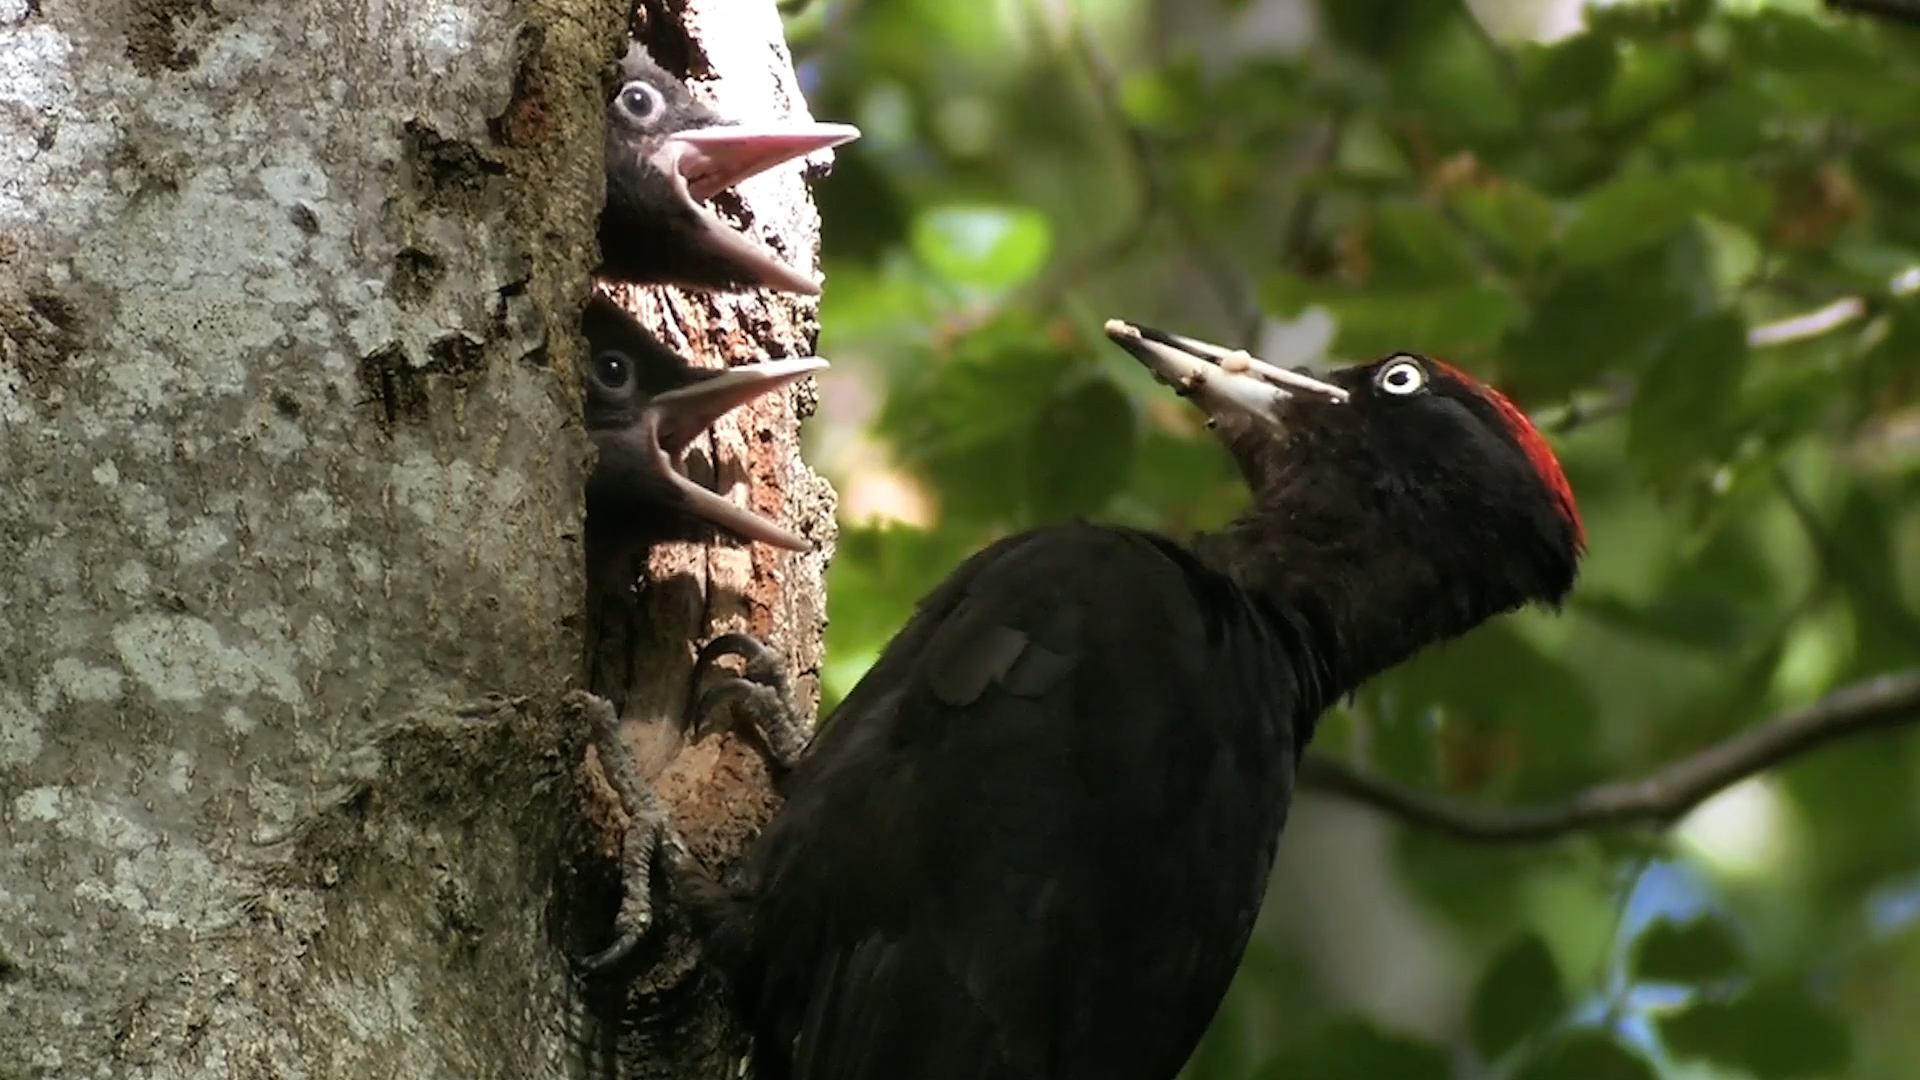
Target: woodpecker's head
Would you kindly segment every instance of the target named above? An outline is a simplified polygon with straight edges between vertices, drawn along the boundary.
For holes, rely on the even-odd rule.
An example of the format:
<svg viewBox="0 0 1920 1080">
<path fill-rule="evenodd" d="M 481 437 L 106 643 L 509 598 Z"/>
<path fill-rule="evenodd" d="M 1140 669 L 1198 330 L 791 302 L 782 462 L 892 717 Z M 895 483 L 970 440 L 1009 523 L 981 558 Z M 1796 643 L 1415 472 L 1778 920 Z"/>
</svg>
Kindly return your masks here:
<svg viewBox="0 0 1920 1080">
<path fill-rule="evenodd" d="M 1208 422 L 1239 463 L 1255 498 L 1245 527 L 1298 539 L 1323 556 L 1312 572 L 1344 578 L 1336 586 L 1349 595 L 1379 596 L 1387 609 L 1397 604 L 1435 604 L 1439 632 L 1455 631 L 1533 600 L 1557 605 L 1571 589 L 1585 545 L 1584 529 L 1569 483 L 1545 438 L 1505 396 L 1445 363 L 1408 353 L 1317 375 L 1275 367 L 1240 352 L 1117 320 L 1107 323 L 1109 337 L 1207 413 Z"/>
<path fill-rule="evenodd" d="M 605 296 L 596 292 L 581 320 L 591 351 L 585 375 L 585 425 L 598 453 L 587 484 L 585 537 L 590 575 L 603 587 L 620 594 L 631 587 L 640 569 L 633 561 L 654 544 L 671 540 L 700 540 L 717 530 L 791 550 L 811 550 L 812 544 L 803 537 L 713 492 L 689 476 L 686 455 L 689 445 L 721 415 L 828 365 L 818 357 L 780 359 L 719 370 L 694 368 Z"/>
<path fill-rule="evenodd" d="M 658 66 L 637 42 L 621 62 L 621 82 L 609 104 L 605 156 L 607 203 L 601 222 L 602 274 L 621 281 L 671 283 L 719 290 L 760 286 L 817 296 L 818 284 L 724 223 L 705 203 L 716 194 L 780 164 L 858 138 L 859 130 L 849 125 L 793 122 L 752 125 L 729 123 L 695 98 L 687 86 Z"/>
</svg>

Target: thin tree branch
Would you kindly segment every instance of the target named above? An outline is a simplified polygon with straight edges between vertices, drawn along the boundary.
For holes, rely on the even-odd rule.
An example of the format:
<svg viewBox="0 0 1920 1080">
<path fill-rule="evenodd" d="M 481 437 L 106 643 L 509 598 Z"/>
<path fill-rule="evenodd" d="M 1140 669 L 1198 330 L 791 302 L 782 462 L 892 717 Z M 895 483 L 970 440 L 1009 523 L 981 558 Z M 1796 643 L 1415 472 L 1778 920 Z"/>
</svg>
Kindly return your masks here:
<svg viewBox="0 0 1920 1080">
<path fill-rule="evenodd" d="M 1748 347 L 1756 349 L 1783 345 L 1814 338 L 1839 329 L 1868 315 L 1874 306 L 1864 297 L 1844 297 L 1801 314 L 1750 327 L 1747 336 Z M 1619 380 L 1602 394 L 1573 398 L 1562 404 L 1544 408 L 1530 415 L 1535 426 L 1544 431 L 1564 434 L 1590 423 L 1623 413 L 1631 407 L 1636 387 L 1630 380 Z M 1914 267 L 1894 276 L 1888 283 L 1888 295 L 1897 298 L 1920 293 L 1920 267 Z"/>
<path fill-rule="evenodd" d="M 1631 379 L 1621 378 L 1600 394 L 1586 393 L 1570 398 L 1562 404 L 1542 408 L 1530 414 L 1531 423 L 1542 431 L 1563 435 L 1586 425 L 1626 412 L 1631 407 L 1637 388 Z"/>
<path fill-rule="evenodd" d="M 1873 310 L 1873 305 L 1865 297 L 1851 296 L 1838 299 L 1805 313 L 1750 327 L 1747 338 L 1750 348 L 1761 348 L 1782 345 L 1817 337 L 1834 331 L 1865 317 Z M 1897 298 L 1920 292 L 1920 267 L 1906 269 L 1888 282 L 1888 295 Z"/>
<path fill-rule="evenodd" d="M 1868 304 L 1862 297 L 1845 297 L 1808 312 L 1780 320 L 1751 327 L 1747 335 L 1748 345 L 1754 349 L 1780 345 L 1823 335 L 1846 325 L 1864 316 L 1868 310 Z"/>
<path fill-rule="evenodd" d="M 1779 716 L 1676 761 L 1641 778 L 1595 785 L 1560 803 L 1534 807 L 1496 808 L 1474 806 L 1454 799 L 1409 789 L 1360 772 L 1322 755 L 1310 755 L 1301 763 L 1300 787 L 1346 798 L 1375 808 L 1413 825 L 1465 841 L 1512 844 L 1549 842 L 1577 832 L 1639 824 L 1667 825 L 1709 798 L 1737 782 L 1839 740 L 1920 723 L 1920 669 L 1870 679 L 1836 691 L 1815 705 Z"/>
</svg>

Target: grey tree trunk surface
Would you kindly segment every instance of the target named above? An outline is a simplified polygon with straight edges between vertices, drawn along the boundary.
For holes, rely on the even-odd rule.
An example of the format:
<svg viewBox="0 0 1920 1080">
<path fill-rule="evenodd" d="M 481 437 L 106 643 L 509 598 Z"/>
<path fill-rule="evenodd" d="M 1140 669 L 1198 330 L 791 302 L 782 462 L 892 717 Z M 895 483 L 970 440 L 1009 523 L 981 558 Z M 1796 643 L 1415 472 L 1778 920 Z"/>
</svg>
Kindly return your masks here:
<svg viewBox="0 0 1920 1080">
<path fill-rule="evenodd" d="M 0 0 L 0 1076 L 362 1077 L 732 1075 L 745 1043 L 670 909 L 631 982 L 582 982 L 571 961 L 608 940 L 622 815 L 605 801 L 580 718 L 563 703 L 608 657 L 590 662 L 579 545 L 581 488 L 590 453 L 579 427 L 577 316 L 595 257 L 605 100 L 629 15 L 623 0 L 315 0 L 278 5 L 219 0 Z M 795 392 L 716 432 L 719 489 L 822 539 L 823 553 L 799 557 L 726 543 L 663 550 L 620 659 L 627 729 L 697 853 L 721 869 L 773 805 L 758 757 L 731 736 L 680 749 L 675 732 L 694 645 L 727 628 L 756 631 L 786 650 L 803 707 L 815 698 L 832 494 L 797 456 Z M 694 0 L 637 20 L 724 113 L 744 119 L 804 111 L 772 0 Z M 709 364 L 811 352 L 815 307 L 792 297 L 623 294 L 662 336 Z M 796 169 L 743 184 L 738 217 L 802 267 L 813 264 L 819 223 Z"/>
</svg>

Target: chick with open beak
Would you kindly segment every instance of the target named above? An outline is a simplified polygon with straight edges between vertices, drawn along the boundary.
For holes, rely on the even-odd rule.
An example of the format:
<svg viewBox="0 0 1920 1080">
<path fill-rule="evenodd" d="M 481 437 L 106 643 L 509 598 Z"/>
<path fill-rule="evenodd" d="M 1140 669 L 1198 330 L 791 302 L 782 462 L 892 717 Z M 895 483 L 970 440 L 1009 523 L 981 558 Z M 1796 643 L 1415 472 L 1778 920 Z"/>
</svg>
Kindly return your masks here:
<svg viewBox="0 0 1920 1080">
<path fill-rule="evenodd" d="M 728 291 L 759 287 L 816 296 L 820 288 L 811 275 L 790 266 L 722 221 L 706 203 L 715 194 L 785 162 L 857 139 L 860 133 L 851 125 L 803 122 L 744 125 L 727 122 L 694 97 L 687 86 L 658 66 L 636 42 L 621 63 L 621 84 L 609 105 L 605 154 L 606 200 L 598 229 L 602 258 L 599 277 L 626 283 L 659 283 Z"/>
<path fill-rule="evenodd" d="M 715 370 L 693 367 L 605 296 L 595 293 L 583 314 L 582 327 L 591 349 L 585 379 L 585 423 L 599 454 L 586 486 L 585 546 L 589 577 L 604 591 L 623 596 L 634 586 L 648 547 L 667 540 L 703 540 L 716 530 L 790 550 L 811 550 L 808 539 L 711 491 L 687 475 L 686 450 L 719 416 L 829 365 L 819 357 L 785 358 Z"/>
</svg>

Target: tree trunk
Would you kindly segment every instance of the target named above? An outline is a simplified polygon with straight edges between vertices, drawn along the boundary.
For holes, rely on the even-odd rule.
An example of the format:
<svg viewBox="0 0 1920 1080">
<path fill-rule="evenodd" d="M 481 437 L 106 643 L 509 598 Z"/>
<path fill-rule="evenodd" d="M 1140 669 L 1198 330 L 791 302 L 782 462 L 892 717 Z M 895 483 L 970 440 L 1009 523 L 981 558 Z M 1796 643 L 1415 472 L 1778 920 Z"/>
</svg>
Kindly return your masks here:
<svg viewBox="0 0 1920 1080">
<path fill-rule="evenodd" d="M 0 0 L 0 946 L 0 1075 L 369 1077 L 609 1075 L 728 1075 L 744 1043 L 668 912 L 634 983 L 580 981 L 571 960 L 606 943 L 613 909 L 618 815 L 605 812 L 580 721 L 562 702 L 588 673 L 579 526 L 587 443 L 580 433 L 577 320 L 594 257 L 606 91 L 623 43 L 623 0 L 316 0 L 285 6 L 210 0 Z M 710 739 L 667 761 L 676 720 L 695 640 L 744 627 L 786 650 L 803 705 L 816 693 L 824 560 L 724 544 L 661 553 L 641 613 L 619 689 L 635 739 L 696 852 L 722 866 L 771 806 L 759 760 L 733 739 Z M 734 117 L 803 110 L 771 0 L 704 0 L 642 19 L 654 51 Z M 810 352 L 814 306 L 789 299 L 657 292 L 628 297 L 662 335 L 707 363 Z M 798 461 L 792 405 L 782 397 L 717 433 L 720 488 L 826 540 L 832 494 Z M 744 184 L 742 218 L 804 266 L 817 248 L 817 221 L 800 178 L 790 170 Z"/>
</svg>

